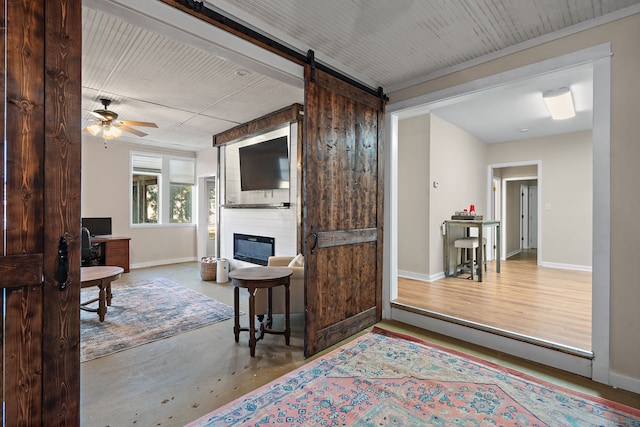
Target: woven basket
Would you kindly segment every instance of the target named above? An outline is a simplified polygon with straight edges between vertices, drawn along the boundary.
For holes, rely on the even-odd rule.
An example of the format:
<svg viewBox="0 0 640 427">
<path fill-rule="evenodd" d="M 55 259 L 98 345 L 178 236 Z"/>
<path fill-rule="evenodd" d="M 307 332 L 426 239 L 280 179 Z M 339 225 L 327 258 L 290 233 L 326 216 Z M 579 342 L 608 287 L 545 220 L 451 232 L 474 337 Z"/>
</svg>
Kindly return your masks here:
<svg viewBox="0 0 640 427">
<path fill-rule="evenodd" d="M 216 259 L 211 257 L 204 257 L 201 259 L 200 270 L 201 279 L 207 281 L 216 280 L 217 264 Z"/>
</svg>

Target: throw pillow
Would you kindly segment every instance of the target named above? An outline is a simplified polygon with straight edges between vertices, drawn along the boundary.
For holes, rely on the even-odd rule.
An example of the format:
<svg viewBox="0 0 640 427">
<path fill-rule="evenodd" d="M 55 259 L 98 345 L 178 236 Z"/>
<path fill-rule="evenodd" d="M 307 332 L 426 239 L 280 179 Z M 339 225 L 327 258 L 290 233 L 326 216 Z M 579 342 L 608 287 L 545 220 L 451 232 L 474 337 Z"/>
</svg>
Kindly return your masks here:
<svg viewBox="0 0 640 427">
<path fill-rule="evenodd" d="M 304 267 L 304 258 L 302 254 L 299 254 L 295 257 L 294 257 L 288 265 L 288 267 Z"/>
</svg>

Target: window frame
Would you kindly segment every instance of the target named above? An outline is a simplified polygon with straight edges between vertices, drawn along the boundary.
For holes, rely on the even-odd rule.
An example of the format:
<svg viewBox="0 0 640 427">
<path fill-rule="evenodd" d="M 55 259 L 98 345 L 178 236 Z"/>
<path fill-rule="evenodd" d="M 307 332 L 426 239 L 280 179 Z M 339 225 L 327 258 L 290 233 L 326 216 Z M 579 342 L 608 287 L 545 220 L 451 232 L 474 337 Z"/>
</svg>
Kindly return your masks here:
<svg viewBox="0 0 640 427">
<path fill-rule="evenodd" d="M 197 224 L 197 214 L 196 197 L 197 191 L 196 168 L 196 158 L 169 154 L 137 151 L 131 151 L 129 158 L 129 226 L 132 228 L 150 228 L 173 227 L 195 227 Z M 156 175 L 155 172 L 134 171 L 134 158 L 137 156 L 161 159 L 161 170 L 159 174 L 158 209 L 158 222 L 154 223 L 133 223 L 133 175 Z M 191 222 L 171 222 L 172 208 L 170 170 L 170 160 L 178 160 L 192 162 L 194 171 L 193 184 L 179 184 L 182 185 L 191 185 Z"/>
</svg>

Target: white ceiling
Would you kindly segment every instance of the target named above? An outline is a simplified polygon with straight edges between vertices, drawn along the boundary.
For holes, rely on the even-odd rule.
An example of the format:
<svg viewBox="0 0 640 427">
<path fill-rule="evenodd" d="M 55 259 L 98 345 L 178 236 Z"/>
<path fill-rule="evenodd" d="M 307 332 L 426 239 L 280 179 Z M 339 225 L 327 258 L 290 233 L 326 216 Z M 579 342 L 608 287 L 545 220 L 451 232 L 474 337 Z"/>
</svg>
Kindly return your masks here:
<svg viewBox="0 0 640 427">
<path fill-rule="evenodd" d="M 303 103 L 302 72 L 300 67 L 196 20 L 156 0 L 83 0 L 83 110 L 101 109 L 99 98 L 113 99 L 110 109 L 121 115 L 119 119 L 157 122 L 159 129 L 137 128 L 150 134 L 143 138 L 127 134 L 111 143 L 126 142 L 187 151 L 197 151 L 212 147 L 212 135 L 296 102 Z M 204 4 L 263 32 L 302 53 L 313 48 L 316 59 L 336 68 L 373 87 L 381 86 L 389 92 L 495 56 L 557 37 L 575 30 L 640 11 L 640 0 L 536 0 L 476 0 L 472 2 L 447 0 L 221 0 Z M 494 142 L 588 129 L 591 125 L 591 69 L 580 68 L 547 76 L 543 79 L 495 89 L 431 110 L 436 114 L 488 142 Z M 541 103 L 541 91 L 569 85 L 574 93 L 578 115 L 573 119 L 551 123 Z M 92 116 L 84 112 L 82 127 L 95 123 Z M 240 70 L 250 71 L 246 76 L 237 75 Z M 96 139 L 84 133 L 88 142 Z M 523 128 L 530 129 L 526 134 L 518 131 Z"/>
<path fill-rule="evenodd" d="M 114 144 L 120 141 L 185 151 L 197 151 L 212 147 L 212 136 L 237 125 L 303 100 L 301 73 L 297 77 L 295 68 L 288 73 L 261 68 L 261 64 L 247 62 L 240 56 L 231 61 L 220 56 L 231 57 L 233 53 L 216 51 L 217 46 L 185 34 L 172 32 L 172 27 L 160 23 L 152 17 L 136 14 L 124 7 L 102 0 L 91 2 L 84 0 L 84 5 L 90 4 L 98 8 L 83 7 L 82 105 L 83 111 L 82 128 L 99 121 L 87 111 L 102 109 L 99 98 L 107 98 L 113 101 L 109 109 L 117 113 L 122 120 L 155 122 L 159 128 L 135 127 L 149 135 L 140 137 L 124 132 L 122 137 L 108 143 Z M 93 142 L 103 140 L 84 133 L 84 138 Z M 215 38 L 218 34 L 203 34 L 202 38 Z M 184 25 L 194 25 L 191 20 Z"/>
<path fill-rule="evenodd" d="M 438 105 L 431 106 L 430 112 L 463 129 L 487 143 L 496 143 L 523 139 L 536 138 L 591 129 L 593 114 L 593 70 L 590 64 L 563 70 L 511 84 L 475 93 Z M 542 95 L 545 91 L 569 86 L 573 96 L 577 116 L 564 120 L 553 120 L 544 103 Z"/>
</svg>

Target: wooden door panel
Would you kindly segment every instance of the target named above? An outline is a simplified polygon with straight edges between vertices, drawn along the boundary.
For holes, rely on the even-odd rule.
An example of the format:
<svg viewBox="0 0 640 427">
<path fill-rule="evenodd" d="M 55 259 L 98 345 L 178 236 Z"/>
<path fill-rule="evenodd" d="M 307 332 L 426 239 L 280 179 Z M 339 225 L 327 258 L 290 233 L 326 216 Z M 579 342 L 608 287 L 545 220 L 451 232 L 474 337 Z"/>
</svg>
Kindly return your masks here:
<svg viewBox="0 0 640 427">
<path fill-rule="evenodd" d="M 382 148 L 380 123 L 382 116 L 380 99 L 317 70 L 313 73 L 306 67 L 304 150 L 304 209 L 306 305 L 305 354 L 309 356 L 376 322 L 381 316 L 382 196 Z"/>
<path fill-rule="evenodd" d="M 25 284 L 31 284 L 42 283 L 43 268 L 42 263 L 43 259 L 42 254 L 26 254 L 24 255 L 16 255 L 0 256 L 0 289 L 5 288 L 20 287 Z"/>
<path fill-rule="evenodd" d="M 6 77 L 7 81 L 5 110 L 6 118 L 6 157 L 7 173 L 5 177 L 6 219 L 6 247 L 4 255 L 27 254 L 42 253 L 43 245 L 42 237 L 43 226 L 44 126 L 43 70 L 44 66 L 44 22 L 42 5 L 32 2 L 8 2 L 6 19 L 11 24 L 7 26 Z"/>
<path fill-rule="evenodd" d="M 3 162 L 4 177 L 5 221 L 1 267 L 3 272 L 2 285 L 5 313 L 3 338 L 3 418 L 10 425 L 40 425 L 42 421 L 42 303 L 43 299 L 42 276 L 33 277 L 34 273 L 43 272 L 43 246 L 44 118 L 43 74 L 44 66 L 44 13 L 42 5 L 37 2 L 5 2 L 6 24 L 6 89 L 3 107 L 3 129 L 6 135 Z"/>
<path fill-rule="evenodd" d="M 42 286 L 29 286 L 18 288 L 8 289 L 6 293 L 6 310 L 4 358 L 4 386 L 7 391 L 5 398 L 4 419 L 9 422 L 19 420 L 23 425 L 36 426 L 42 424 L 42 414 L 41 407 L 43 386 L 41 373 L 42 359 Z"/>
<path fill-rule="evenodd" d="M 321 271 L 307 271 L 312 279 L 323 284 L 322 287 L 317 288 L 316 297 L 318 304 L 318 327 L 322 329 L 332 324 L 376 306 L 375 293 L 365 292 L 359 282 L 374 283 L 376 279 L 376 271 L 370 267 L 375 265 L 377 253 L 375 244 L 345 245 L 330 251 L 317 250 L 317 262 L 313 265 Z M 336 258 L 344 260 L 346 262 L 335 263 Z"/>
<path fill-rule="evenodd" d="M 80 415 L 80 249 L 81 167 L 81 67 L 82 45 L 82 2 L 70 0 L 40 0 L 46 11 L 45 39 L 44 102 L 46 114 L 44 123 L 45 157 L 44 204 L 45 222 L 43 239 L 44 245 L 43 358 L 43 421 L 55 420 L 57 425 L 79 425 Z M 61 237 L 65 237 L 68 243 L 69 259 L 69 273 L 66 289 L 61 291 L 57 278 L 58 271 L 57 252 Z"/>
<path fill-rule="evenodd" d="M 367 141 L 377 136 L 375 129 L 370 128 L 367 123 L 375 118 L 358 111 L 358 105 L 355 101 L 347 100 L 337 94 L 321 98 L 320 114 L 331 123 L 323 123 L 326 139 L 319 144 L 323 154 L 316 152 L 312 159 L 306 159 L 313 162 L 312 168 L 319 171 L 318 175 L 310 178 L 317 182 L 317 187 L 309 190 L 328 210 L 323 216 L 323 229 L 331 230 L 375 228 L 377 223 L 376 213 L 376 202 L 377 160 L 376 155 Z"/>
<path fill-rule="evenodd" d="M 6 310 L 0 326 L 1 342 L 2 420 L 7 425 L 79 425 L 79 375 L 80 167 L 81 2 L 66 0 L 13 1 L 5 0 L 1 11 L 4 34 L 2 51 L 4 99 L 2 106 L 2 131 L 5 136 L 0 154 L 0 168 L 4 184 L 0 189 L 6 204 L 0 204 L 0 212 L 4 227 L 0 227 L 0 305 Z M 58 284 L 58 243 L 63 235 L 68 243 L 69 276 L 64 290 Z"/>
</svg>

